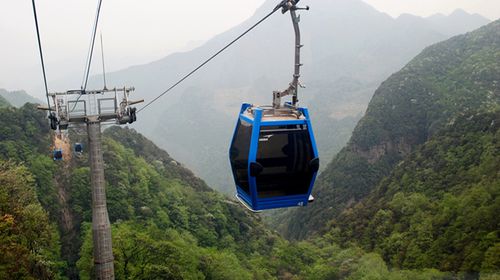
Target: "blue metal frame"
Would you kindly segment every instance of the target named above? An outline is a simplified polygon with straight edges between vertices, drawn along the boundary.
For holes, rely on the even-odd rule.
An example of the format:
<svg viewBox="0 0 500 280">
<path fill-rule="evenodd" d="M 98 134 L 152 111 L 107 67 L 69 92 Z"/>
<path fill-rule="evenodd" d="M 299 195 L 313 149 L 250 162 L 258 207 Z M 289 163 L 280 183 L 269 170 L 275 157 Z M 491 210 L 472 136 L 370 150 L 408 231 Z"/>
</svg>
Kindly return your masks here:
<svg viewBox="0 0 500 280">
<path fill-rule="evenodd" d="M 252 133 L 250 145 L 247 170 L 248 174 L 250 190 L 250 194 L 246 193 L 240 186 L 236 185 L 237 194 L 236 194 L 240 201 L 244 202 L 248 208 L 254 211 L 277 208 L 300 206 L 306 206 L 313 188 L 317 174 L 317 172 L 314 172 L 307 194 L 274 197 L 270 198 L 258 198 L 256 180 L 256 178 L 250 175 L 250 163 L 256 161 L 258 146 L 259 133 L 262 126 L 291 125 L 295 125 L 306 124 L 307 126 L 312 145 L 314 156 L 314 158 L 319 158 L 314 135 L 309 115 L 307 108 L 297 108 L 304 115 L 305 119 L 299 120 L 271 121 L 262 121 L 263 110 L 259 108 L 254 108 L 254 118 L 252 119 L 244 115 L 245 112 L 252 104 L 244 103 L 241 108 L 239 116 L 233 135 L 233 142 L 236 135 L 239 120 L 249 123 L 252 127 Z M 235 184 L 237 181 L 235 177 Z"/>
</svg>

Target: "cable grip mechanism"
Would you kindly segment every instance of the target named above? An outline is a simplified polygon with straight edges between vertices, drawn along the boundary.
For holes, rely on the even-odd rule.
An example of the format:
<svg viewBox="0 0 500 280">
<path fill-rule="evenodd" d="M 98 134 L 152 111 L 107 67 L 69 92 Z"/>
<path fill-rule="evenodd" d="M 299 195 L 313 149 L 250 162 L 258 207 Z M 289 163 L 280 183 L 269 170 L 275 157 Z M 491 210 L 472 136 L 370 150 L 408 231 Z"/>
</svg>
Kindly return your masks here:
<svg viewBox="0 0 500 280">
<path fill-rule="evenodd" d="M 292 21 L 295 33 L 295 51 L 294 70 L 293 79 L 288 88 L 282 91 L 273 91 L 273 107 L 278 109 L 282 106 L 281 102 L 281 98 L 285 96 L 292 95 L 292 100 L 291 104 L 294 108 L 298 102 L 298 88 L 301 87 L 299 80 L 300 76 L 300 68 L 302 65 L 300 61 L 300 50 L 303 46 L 301 43 L 301 39 L 300 30 L 299 26 L 300 18 L 296 13 L 297 10 L 309 10 L 309 6 L 302 8 L 295 5 L 301 0 L 283 0 L 274 10 L 281 8 L 281 11 L 283 14 L 289 11 L 291 16 Z"/>
</svg>

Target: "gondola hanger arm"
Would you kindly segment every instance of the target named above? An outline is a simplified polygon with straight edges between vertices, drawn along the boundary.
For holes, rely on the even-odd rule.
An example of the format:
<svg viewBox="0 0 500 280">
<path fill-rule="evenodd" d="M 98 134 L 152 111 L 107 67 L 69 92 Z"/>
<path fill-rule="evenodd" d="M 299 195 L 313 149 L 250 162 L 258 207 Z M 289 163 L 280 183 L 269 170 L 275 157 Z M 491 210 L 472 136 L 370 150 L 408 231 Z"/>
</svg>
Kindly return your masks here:
<svg viewBox="0 0 500 280">
<path fill-rule="evenodd" d="M 282 9 L 282 13 L 290 12 L 292 22 L 295 34 L 295 49 L 294 70 L 293 79 L 288 88 L 282 91 L 273 91 L 273 107 L 278 109 L 282 106 L 281 102 L 281 98 L 292 94 L 292 107 L 296 107 L 298 100 L 298 87 L 303 88 L 299 81 L 300 75 L 300 68 L 302 65 L 300 61 L 300 50 L 303 46 L 301 43 L 301 37 L 300 30 L 299 26 L 300 18 L 296 13 L 297 10 L 309 10 L 309 6 L 302 8 L 295 5 L 301 0 L 284 0 L 280 5 Z"/>
</svg>

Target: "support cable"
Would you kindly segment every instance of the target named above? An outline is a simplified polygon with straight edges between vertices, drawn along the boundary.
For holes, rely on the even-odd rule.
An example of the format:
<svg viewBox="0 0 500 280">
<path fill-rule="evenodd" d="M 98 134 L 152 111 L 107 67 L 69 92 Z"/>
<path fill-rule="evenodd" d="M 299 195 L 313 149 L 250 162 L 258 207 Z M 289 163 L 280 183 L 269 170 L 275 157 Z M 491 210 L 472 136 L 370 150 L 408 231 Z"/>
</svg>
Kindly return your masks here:
<svg viewBox="0 0 500 280">
<path fill-rule="evenodd" d="M 98 6 L 96 14 L 96 17 L 92 34 L 91 41 L 90 51 L 88 57 L 88 62 L 86 66 L 86 72 L 83 87 L 82 87 L 84 92 L 85 91 L 87 86 L 91 65 L 93 54 L 94 47 L 95 43 L 95 39 L 97 31 L 98 24 L 102 0 L 99 0 Z"/>
<path fill-rule="evenodd" d="M 37 34 L 38 44 L 41 62 L 44 83 L 48 108 L 49 110 L 49 114 L 51 114 L 51 108 L 49 98 L 49 97 L 46 74 L 43 56 L 42 47 L 41 42 L 39 29 L 36 9 L 35 0 L 32 0 L 33 11 L 36 29 Z"/>
<path fill-rule="evenodd" d="M 275 7 L 272 11 L 257 22 L 240 35 L 233 40 L 221 49 L 190 72 L 184 76 L 170 87 L 136 112 L 138 113 L 145 109 L 160 98 L 169 92 L 201 68 L 236 42 L 260 24 L 285 5 L 289 0 L 284 0 Z"/>
<path fill-rule="evenodd" d="M 91 37 L 91 43 L 89 47 L 89 52 L 86 61 L 86 65 L 84 71 L 84 78 L 82 82 L 81 91 L 72 108 L 69 112 L 73 112 L 77 105 L 79 100 L 86 89 L 89 76 L 89 72 L 90 70 L 94 47 L 96 34 L 97 30 L 102 0 L 99 0 L 96 15 L 93 31 Z"/>
<path fill-rule="evenodd" d="M 102 64 L 103 74 L 104 90 L 108 89 L 107 88 L 106 83 L 106 75 L 105 66 L 104 51 L 103 46 L 102 31 L 100 34 L 101 48 L 101 52 Z"/>
</svg>

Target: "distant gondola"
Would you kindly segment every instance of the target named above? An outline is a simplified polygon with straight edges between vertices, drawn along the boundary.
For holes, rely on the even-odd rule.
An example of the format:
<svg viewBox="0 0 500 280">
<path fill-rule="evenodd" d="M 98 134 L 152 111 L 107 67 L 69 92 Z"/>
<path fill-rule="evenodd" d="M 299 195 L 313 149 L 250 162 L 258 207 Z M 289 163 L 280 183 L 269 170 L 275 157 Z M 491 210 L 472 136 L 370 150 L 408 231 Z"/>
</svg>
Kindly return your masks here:
<svg viewBox="0 0 500 280">
<path fill-rule="evenodd" d="M 59 161 L 63 159 L 63 153 L 62 149 L 54 149 L 53 153 L 53 157 L 54 161 Z"/>
<path fill-rule="evenodd" d="M 83 145 L 80 143 L 75 143 L 74 146 L 74 152 L 78 154 L 84 153 L 83 152 Z"/>
</svg>

